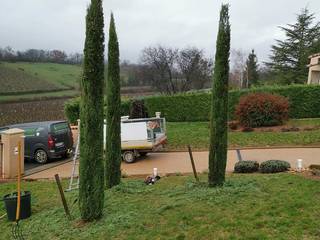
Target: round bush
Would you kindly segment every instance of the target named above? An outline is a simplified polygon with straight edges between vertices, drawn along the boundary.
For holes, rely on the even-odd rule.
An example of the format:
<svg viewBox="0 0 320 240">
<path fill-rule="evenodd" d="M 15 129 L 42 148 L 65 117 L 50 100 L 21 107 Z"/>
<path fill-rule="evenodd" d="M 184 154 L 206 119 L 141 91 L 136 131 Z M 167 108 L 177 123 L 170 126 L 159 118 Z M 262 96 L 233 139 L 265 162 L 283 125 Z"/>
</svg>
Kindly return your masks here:
<svg viewBox="0 0 320 240">
<path fill-rule="evenodd" d="M 280 160 L 268 160 L 270 161 L 266 161 L 260 164 L 260 171 L 263 173 L 275 173 L 288 171 L 291 166 L 290 165 L 288 162 Z"/>
<path fill-rule="evenodd" d="M 234 167 L 234 172 L 237 173 L 250 173 L 257 172 L 259 169 L 259 163 L 255 161 L 239 161 L 241 162 L 237 162 Z"/>
<path fill-rule="evenodd" d="M 236 107 L 236 115 L 238 120 L 242 126 L 247 127 L 252 127 L 273 126 L 280 125 L 288 119 L 289 107 L 289 103 L 287 99 L 283 96 L 275 95 L 267 93 L 254 93 L 241 97 L 239 103 Z"/>
</svg>

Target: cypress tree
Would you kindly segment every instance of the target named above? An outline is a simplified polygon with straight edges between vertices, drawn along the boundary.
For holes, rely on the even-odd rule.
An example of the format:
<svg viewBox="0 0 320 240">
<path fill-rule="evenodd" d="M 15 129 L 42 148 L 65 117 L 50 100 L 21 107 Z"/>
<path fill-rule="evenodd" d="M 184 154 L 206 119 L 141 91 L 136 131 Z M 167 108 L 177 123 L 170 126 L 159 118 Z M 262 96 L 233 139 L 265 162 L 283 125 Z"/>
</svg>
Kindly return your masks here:
<svg viewBox="0 0 320 240">
<path fill-rule="evenodd" d="M 106 149 L 106 172 L 105 170 L 106 184 L 107 188 L 111 188 L 116 185 L 120 184 L 121 174 L 121 144 L 120 127 L 121 115 L 120 108 L 121 110 L 120 85 L 120 75 L 119 52 L 119 47 L 114 18 L 113 14 L 111 14 L 111 18 L 109 32 L 108 57 L 108 64 L 107 87 L 107 109 L 106 116 L 107 120 Z"/>
<path fill-rule="evenodd" d="M 247 80 L 247 84 L 249 88 L 250 87 L 253 85 L 257 85 L 259 80 L 258 65 L 257 57 L 254 50 L 252 50 L 252 51 L 249 55 L 246 62 L 245 79 Z"/>
<path fill-rule="evenodd" d="M 228 89 L 229 67 L 230 45 L 230 34 L 229 11 L 229 4 L 223 4 L 221 8 L 220 14 L 219 29 L 217 38 L 214 71 L 213 77 L 212 100 L 211 118 L 210 127 L 210 141 L 209 164 L 209 174 L 208 178 L 210 187 L 219 186 L 223 185 L 225 178 L 225 173 L 227 158 L 227 133 L 228 129 L 227 122 L 228 118 L 227 114 L 228 106 Z"/>
<path fill-rule="evenodd" d="M 86 25 L 86 35 L 84 53 L 84 57 L 83 76 L 81 80 L 81 99 L 80 118 L 81 122 L 80 127 L 80 167 L 79 204 L 82 219 L 86 221 L 91 221 L 100 218 L 102 214 L 104 199 L 104 178 L 103 155 L 103 120 L 104 64 L 104 20 L 102 4 L 102 0 L 92 0 L 90 5 L 87 10 Z"/>
</svg>

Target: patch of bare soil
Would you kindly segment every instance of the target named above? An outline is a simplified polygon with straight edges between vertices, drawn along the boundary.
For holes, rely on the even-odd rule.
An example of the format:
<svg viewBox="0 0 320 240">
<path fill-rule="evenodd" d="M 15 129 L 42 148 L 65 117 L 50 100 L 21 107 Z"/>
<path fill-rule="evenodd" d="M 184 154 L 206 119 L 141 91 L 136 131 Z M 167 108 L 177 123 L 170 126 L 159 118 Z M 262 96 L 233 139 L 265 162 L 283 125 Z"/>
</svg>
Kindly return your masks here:
<svg viewBox="0 0 320 240">
<path fill-rule="evenodd" d="M 76 221 L 75 221 L 73 225 L 74 225 L 75 228 L 82 228 L 84 227 L 89 223 L 83 220 L 78 220 Z"/>
<path fill-rule="evenodd" d="M 308 179 L 316 180 L 320 181 L 320 174 L 316 173 L 312 170 L 308 170 L 310 169 L 306 170 L 302 172 L 292 172 L 292 174 L 298 175 L 304 177 Z"/>
</svg>

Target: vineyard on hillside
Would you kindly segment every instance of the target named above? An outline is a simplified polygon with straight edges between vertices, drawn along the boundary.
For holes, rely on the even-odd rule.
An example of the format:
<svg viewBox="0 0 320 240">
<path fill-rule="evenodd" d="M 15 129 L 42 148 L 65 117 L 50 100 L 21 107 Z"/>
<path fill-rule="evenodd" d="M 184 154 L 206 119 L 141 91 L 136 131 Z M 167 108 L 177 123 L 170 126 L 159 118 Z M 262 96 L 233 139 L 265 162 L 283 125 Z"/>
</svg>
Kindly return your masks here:
<svg viewBox="0 0 320 240">
<path fill-rule="evenodd" d="M 28 74 L 30 73 L 25 73 L 23 69 L 17 70 L 6 67 L 0 64 L 0 95 L 13 95 L 29 93 L 43 92 L 64 90 L 65 88 L 49 82 L 38 77 L 39 76 Z"/>
<path fill-rule="evenodd" d="M 57 120 L 61 120 L 65 119 L 63 110 L 64 108 L 64 104 L 67 99 L 57 99 L 36 101 L 16 103 L 4 103 L 0 104 L 0 126 L 8 125 L 11 124 L 28 122 L 41 121 Z"/>
<path fill-rule="evenodd" d="M 0 65 L 0 102 L 7 102 L 16 99 L 18 100 L 22 99 L 27 100 L 38 100 L 47 94 L 50 97 L 71 97 L 79 94 L 79 81 L 81 74 L 81 67 L 76 65 L 57 64 L 47 63 L 12 63 L 2 62 Z"/>
</svg>

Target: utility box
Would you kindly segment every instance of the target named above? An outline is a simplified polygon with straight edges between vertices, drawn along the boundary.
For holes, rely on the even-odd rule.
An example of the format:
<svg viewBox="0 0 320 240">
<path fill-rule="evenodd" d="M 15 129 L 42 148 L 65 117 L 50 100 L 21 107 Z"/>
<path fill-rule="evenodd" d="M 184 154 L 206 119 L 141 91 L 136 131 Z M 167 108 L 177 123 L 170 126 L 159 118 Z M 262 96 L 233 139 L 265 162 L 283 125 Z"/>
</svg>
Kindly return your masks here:
<svg viewBox="0 0 320 240">
<path fill-rule="evenodd" d="M 21 174 L 24 174 L 24 130 L 13 128 L 15 129 L 11 129 L 0 132 L 1 136 L 1 147 L 2 153 L 0 152 L 1 156 L 0 159 L 1 161 L 0 166 L 1 164 L 0 170 L 1 168 L 1 175 L 3 179 L 9 179 L 16 178 L 18 174 L 16 173 L 18 173 L 19 155 L 18 149 L 19 141 L 21 144 L 21 150 L 20 154 L 21 158 Z"/>
</svg>

